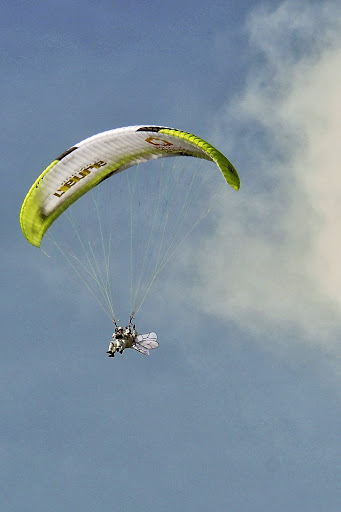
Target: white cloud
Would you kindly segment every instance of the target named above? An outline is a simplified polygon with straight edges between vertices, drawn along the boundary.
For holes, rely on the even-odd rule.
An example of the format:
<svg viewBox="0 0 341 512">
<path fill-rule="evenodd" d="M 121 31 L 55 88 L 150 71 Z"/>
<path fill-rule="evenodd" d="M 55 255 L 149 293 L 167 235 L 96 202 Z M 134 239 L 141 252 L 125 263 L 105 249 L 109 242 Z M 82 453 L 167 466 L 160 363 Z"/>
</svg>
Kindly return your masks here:
<svg viewBox="0 0 341 512">
<path fill-rule="evenodd" d="M 216 231 L 207 241 L 206 251 L 197 251 L 198 279 L 192 294 L 204 310 L 260 334 L 279 332 L 296 332 L 330 350 L 332 341 L 338 342 L 337 333 L 341 326 L 341 57 L 341 29 L 339 4 L 331 2 L 316 5 L 308 2 L 285 2 L 275 10 L 257 10 L 249 19 L 247 28 L 254 61 L 244 90 L 225 108 L 226 115 L 219 127 L 230 134 L 232 123 L 239 122 L 238 137 L 244 132 L 240 152 L 242 188 L 238 194 L 230 193 Z"/>
</svg>

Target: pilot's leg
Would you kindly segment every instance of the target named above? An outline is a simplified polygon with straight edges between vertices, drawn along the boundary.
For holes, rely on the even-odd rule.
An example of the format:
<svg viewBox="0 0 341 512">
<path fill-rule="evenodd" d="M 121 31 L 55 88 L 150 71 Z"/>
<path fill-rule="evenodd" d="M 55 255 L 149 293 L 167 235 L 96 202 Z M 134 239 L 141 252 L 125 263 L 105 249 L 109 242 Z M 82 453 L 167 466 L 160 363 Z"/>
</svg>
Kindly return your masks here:
<svg viewBox="0 0 341 512">
<path fill-rule="evenodd" d="M 122 354 L 125 348 L 126 348 L 126 344 L 125 340 L 121 340 L 123 341 L 120 341 L 120 345 L 117 349 L 120 354 Z"/>
<path fill-rule="evenodd" d="M 115 343 L 112 341 L 110 341 L 109 346 L 107 352 L 109 355 L 109 357 L 114 357 L 114 356 L 116 349 Z"/>
</svg>

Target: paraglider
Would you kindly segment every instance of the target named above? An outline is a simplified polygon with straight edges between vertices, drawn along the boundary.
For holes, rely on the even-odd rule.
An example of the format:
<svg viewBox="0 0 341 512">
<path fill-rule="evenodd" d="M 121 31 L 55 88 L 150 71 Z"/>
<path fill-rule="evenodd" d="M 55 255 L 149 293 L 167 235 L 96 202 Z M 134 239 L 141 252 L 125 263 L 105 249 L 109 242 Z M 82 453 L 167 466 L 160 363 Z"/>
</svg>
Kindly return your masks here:
<svg viewBox="0 0 341 512">
<path fill-rule="evenodd" d="M 145 355 L 149 356 L 149 350 L 157 348 L 159 345 L 157 341 L 157 333 L 152 332 L 140 335 L 137 333 L 135 325 L 131 326 L 130 323 L 124 330 L 123 327 L 116 327 L 111 340 L 107 351 L 108 357 L 114 357 L 116 353 L 123 354 L 124 350 L 128 348 L 131 348 Z"/>
<path fill-rule="evenodd" d="M 64 258 L 68 273 L 82 282 L 86 290 L 108 314 L 117 326 L 113 298 L 119 279 L 130 272 L 130 320 L 126 331 L 114 333 L 109 354 L 121 353 L 127 348 L 132 348 L 144 354 L 158 346 L 156 333 L 138 335 L 134 329 L 128 332 L 131 327 L 131 320 L 141 307 L 156 278 L 204 215 L 210 211 L 216 196 L 212 196 L 209 203 L 204 202 L 208 193 L 209 177 L 213 176 L 215 194 L 222 191 L 224 181 L 237 190 L 240 185 L 238 173 L 226 157 L 208 142 L 190 133 L 162 126 L 138 125 L 106 131 L 88 138 L 76 144 L 56 158 L 40 175 L 30 189 L 24 200 L 20 214 L 20 224 L 26 238 L 33 246 L 40 247 L 46 234 L 51 247 Z M 187 173 L 187 163 L 184 170 L 171 166 L 170 170 L 153 171 L 147 174 L 142 170 L 148 161 L 151 165 L 157 159 L 174 160 L 168 157 L 190 157 L 199 160 L 213 163 L 220 173 L 198 172 L 197 168 Z M 130 253 L 116 279 L 112 277 L 115 246 L 113 236 L 119 237 L 123 232 L 127 234 L 129 240 L 121 245 L 124 254 Z M 91 197 L 93 211 L 88 207 L 81 211 L 79 224 L 73 216 L 72 209 L 78 207 L 81 196 Z M 60 241 L 53 233 L 51 227 L 60 226 L 59 218 L 67 220 L 69 226 L 61 235 Z M 120 174 L 132 167 L 136 169 L 134 175 L 123 173 L 128 178 L 125 185 L 120 179 Z M 109 190 L 117 195 L 105 200 L 99 199 L 97 192 L 107 194 Z M 108 213 L 105 204 L 118 209 Z M 197 204 L 202 205 L 202 213 L 197 213 Z M 50 249 L 42 250 L 50 257 Z M 223 181 L 216 181 L 219 174 Z M 120 203 L 123 194 L 126 200 Z M 85 221 L 85 210 L 89 217 Z M 82 239 L 86 232 L 87 240 Z M 77 243 L 79 252 L 74 248 Z"/>
</svg>

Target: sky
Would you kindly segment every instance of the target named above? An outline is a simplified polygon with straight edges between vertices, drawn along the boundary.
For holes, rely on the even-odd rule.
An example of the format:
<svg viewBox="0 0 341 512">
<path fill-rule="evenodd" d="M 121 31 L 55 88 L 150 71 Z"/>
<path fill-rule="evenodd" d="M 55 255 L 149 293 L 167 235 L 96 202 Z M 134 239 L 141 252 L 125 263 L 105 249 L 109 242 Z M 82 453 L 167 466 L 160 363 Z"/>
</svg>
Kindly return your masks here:
<svg viewBox="0 0 341 512">
<path fill-rule="evenodd" d="M 341 8 L 339 1 L 217 1 L 208 2 L 67 1 L 11 1 L 0 7 L 2 145 L 1 301 L 0 507 L 7 512 L 141 511 L 202 511 L 213 510 L 298 512 L 303 510 L 337 512 L 341 505 L 341 392 L 340 336 L 341 332 L 340 263 L 341 194 L 340 169 Z M 121 358 L 107 359 L 105 352 L 113 327 L 100 309 L 23 237 L 18 220 L 21 203 L 34 180 L 55 157 L 80 140 L 101 131 L 136 124 L 160 124 L 195 133 L 220 149 L 238 169 L 242 189 L 230 192 L 201 229 L 193 234 L 156 284 L 137 320 L 139 330 L 156 330 L 161 346 L 148 358 L 127 350 Z"/>
</svg>

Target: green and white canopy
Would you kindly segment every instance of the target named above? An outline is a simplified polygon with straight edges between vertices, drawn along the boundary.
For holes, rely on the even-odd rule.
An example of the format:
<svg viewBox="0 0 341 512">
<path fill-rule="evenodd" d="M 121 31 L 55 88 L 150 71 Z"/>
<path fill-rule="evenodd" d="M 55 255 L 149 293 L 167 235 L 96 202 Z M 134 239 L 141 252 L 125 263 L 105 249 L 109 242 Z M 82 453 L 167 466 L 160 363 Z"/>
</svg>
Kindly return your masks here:
<svg viewBox="0 0 341 512">
<path fill-rule="evenodd" d="M 158 126 L 145 126 L 141 125 L 110 130 L 90 137 L 73 146 L 52 162 L 37 179 L 29 191 L 22 206 L 20 216 L 20 222 L 23 233 L 30 243 L 39 247 L 45 233 L 55 220 L 75 201 L 104 180 L 130 167 L 143 162 L 164 157 L 177 156 L 190 156 L 208 160 L 215 162 L 227 181 L 234 189 L 239 190 L 240 181 L 236 170 L 226 157 L 209 143 L 194 135 L 180 130 Z"/>
</svg>

